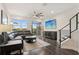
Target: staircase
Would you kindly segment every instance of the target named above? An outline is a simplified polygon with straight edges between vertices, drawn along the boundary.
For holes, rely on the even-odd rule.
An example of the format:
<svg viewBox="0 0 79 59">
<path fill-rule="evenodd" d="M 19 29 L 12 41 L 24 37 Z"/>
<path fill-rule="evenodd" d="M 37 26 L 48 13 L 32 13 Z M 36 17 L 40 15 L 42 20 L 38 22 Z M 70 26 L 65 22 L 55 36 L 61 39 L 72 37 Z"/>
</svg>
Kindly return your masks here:
<svg viewBox="0 0 79 59">
<path fill-rule="evenodd" d="M 78 15 L 79 17 L 79 12 L 71 18 L 70 19 L 68 24 L 63 27 L 63 28 L 59 30 L 59 47 L 62 48 L 67 48 L 75 50 L 77 50 L 73 48 L 75 48 L 74 43 L 75 43 L 73 39 L 72 38 L 72 33 L 73 33 L 79 30 L 78 27 L 79 29 L 79 22 Z"/>
</svg>

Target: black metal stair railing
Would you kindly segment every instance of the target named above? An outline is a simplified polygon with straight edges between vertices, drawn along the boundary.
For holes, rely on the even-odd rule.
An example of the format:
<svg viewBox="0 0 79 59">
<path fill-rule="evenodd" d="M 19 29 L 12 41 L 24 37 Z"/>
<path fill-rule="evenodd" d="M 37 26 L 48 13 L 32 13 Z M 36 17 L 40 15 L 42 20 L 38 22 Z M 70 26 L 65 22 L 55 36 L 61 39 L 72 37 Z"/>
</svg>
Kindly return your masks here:
<svg viewBox="0 0 79 59">
<path fill-rule="evenodd" d="M 60 46 L 58 47 L 61 47 L 61 43 L 70 37 L 70 23 L 66 25 L 61 29 L 59 31 L 59 42 Z"/>
<path fill-rule="evenodd" d="M 77 30 L 78 28 L 79 19 L 78 18 L 79 14 L 78 16 L 79 12 L 71 18 L 70 19 L 68 24 L 63 27 L 63 28 L 59 30 L 59 47 L 61 47 L 61 43 L 69 38 L 71 38 L 71 33 Z"/>
<path fill-rule="evenodd" d="M 78 15 L 79 13 L 77 13 L 77 14 L 73 16 L 70 20 L 70 35 L 71 37 L 71 33 L 77 30 L 78 28 Z"/>
</svg>

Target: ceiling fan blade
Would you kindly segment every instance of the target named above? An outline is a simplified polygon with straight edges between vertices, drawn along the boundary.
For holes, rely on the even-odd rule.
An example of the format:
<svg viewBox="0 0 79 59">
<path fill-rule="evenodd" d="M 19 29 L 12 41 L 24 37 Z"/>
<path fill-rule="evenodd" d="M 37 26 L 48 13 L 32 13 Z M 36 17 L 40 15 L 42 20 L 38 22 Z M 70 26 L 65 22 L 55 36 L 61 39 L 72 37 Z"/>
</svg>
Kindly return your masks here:
<svg viewBox="0 0 79 59">
<path fill-rule="evenodd" d="M 45 15 L 41 15 L 39 16 L 43 16 Z"/>
<path fill-rule="evenodd" d="M 44 13 L 40 13 L 38 14 L 42 14 Z"/>
<path fill-rule="evenodd" d="M 35 10 L 34 13 L 35 14 L 36 14 Z"/>
</svg>

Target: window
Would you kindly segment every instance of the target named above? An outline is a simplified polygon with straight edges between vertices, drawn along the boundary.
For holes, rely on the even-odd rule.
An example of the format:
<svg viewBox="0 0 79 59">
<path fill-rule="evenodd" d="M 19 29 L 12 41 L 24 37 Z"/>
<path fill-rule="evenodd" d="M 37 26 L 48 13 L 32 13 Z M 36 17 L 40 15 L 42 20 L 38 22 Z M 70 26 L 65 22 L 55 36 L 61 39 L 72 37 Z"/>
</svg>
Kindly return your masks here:
<svg viewBox="0 0 79 59">
<path fill-rule="evenodd" d="M 18 20 L 14 19 L 13 21 L 12 19 L 13 29 L 14 30 L 18 30 L 16 31 L 23 30 L 27 30 L 27 28 L 28 20 Z"/>
<path fill-rule="evenodd" d="M 7 17 L 3 17 L 3 19 L 2 23 L 4 24 L 8 24 L 8 20 Z"/>
<path fill-rule="evenodd" d="M 0 19 L 1 24 L 8 24 L 8 18 L 6 13 L 2 10 L 1 11 L 1 21 Z"/>
</svg>

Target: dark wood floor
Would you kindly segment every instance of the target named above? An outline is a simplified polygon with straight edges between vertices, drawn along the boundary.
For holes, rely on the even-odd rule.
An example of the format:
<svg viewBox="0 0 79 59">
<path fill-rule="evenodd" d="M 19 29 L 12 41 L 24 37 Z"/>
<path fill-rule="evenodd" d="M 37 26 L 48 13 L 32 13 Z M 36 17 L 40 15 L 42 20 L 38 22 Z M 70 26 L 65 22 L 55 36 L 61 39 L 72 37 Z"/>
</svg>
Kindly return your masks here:
<svg viewBox="0 0 79 59">
<path fill-rule="evenodd" d="M 30 51 L 29 52 L 27 55 L 79 55 L 79 53 L 76 51 L 69 49 L 62 49 L 57 47 L 57 44 L 56 40 L 44 39 L 44 41 L 49 42 L 51 45 L 41 48 L 40 48 Z"/>
</svg>

